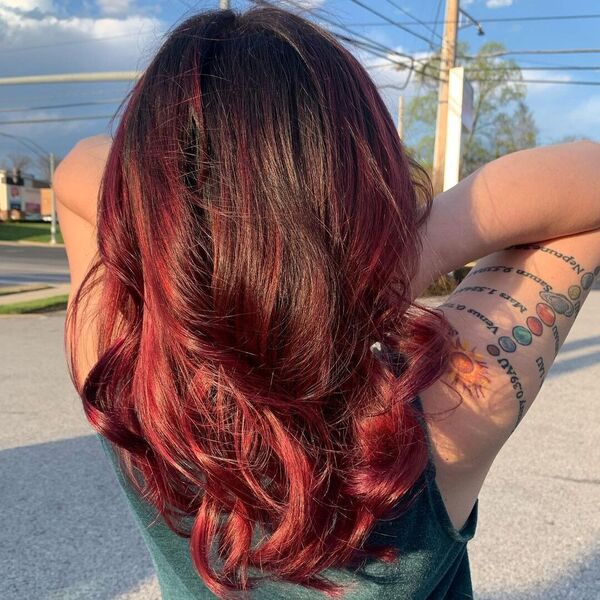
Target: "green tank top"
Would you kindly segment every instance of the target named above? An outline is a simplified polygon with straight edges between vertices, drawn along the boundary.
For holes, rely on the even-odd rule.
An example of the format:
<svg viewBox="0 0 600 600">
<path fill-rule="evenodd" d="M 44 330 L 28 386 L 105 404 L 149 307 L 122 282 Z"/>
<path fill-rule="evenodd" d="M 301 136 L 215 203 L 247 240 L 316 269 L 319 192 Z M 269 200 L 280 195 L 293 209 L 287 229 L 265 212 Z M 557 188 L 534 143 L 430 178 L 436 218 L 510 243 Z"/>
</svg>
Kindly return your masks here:
<svg viewBox="0 0 600 600">
<path fill-rule="evenodd" d="M 452 524 L 436 481 L 431 444 L 425 421 L 421 418 L 429 446 L 429 460 L 425 470 L 407 497 L 413 501 L 408 510 L 395 519 L 379 521 L 368 540 L 377 544 L 392 545 L 400 551 L 400 558 L 393 562 L 371 561 L 357 571 L 345 569 L 328 569 L 322 574 L 332 581 L 350 586 L 343 600 L 391 599 L 422 600 L 453 600 L 473 598 L 467 543 L 475 534 L 478 511 L 478 499 L 464 526 L 458 531 Z M 178 536 L 168 528 L 152 506 L 142 499 L 128 482 L 119 467 L 116 455 L 110 443 L 98 436 L 113 467 L 148 549 L 157 574 L 163 600 L 206 600 L 215 597 L 205 586 L 192 564 L 187 539 Z M 248 599 L 323 600 L 327 597 L 321 592 L 286 582 L 261 582 L 257 588 L 248 594 Z M 414 400 L 421 409 L 420 398 Z"/>
</svg>

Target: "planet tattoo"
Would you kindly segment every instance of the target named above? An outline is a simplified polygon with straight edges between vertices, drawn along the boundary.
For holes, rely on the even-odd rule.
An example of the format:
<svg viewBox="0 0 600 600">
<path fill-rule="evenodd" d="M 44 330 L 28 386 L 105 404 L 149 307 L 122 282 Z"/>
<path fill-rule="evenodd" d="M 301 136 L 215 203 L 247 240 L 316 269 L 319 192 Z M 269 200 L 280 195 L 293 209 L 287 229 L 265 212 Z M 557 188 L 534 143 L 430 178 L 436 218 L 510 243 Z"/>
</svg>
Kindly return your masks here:
<svg viewBox="0 0 600 600">
<path fill-rule="evenodd" d="M 487 346 L 487 350 L 490 355 L 494 356 L 498 356 L 500 353 L 500 351 L 498 347 L 494 345 L 491 344 Z"/>
<path fill-rule="evenodd" d="M 588 290 L 592 285 L 593 284 L 594 274 L 590 272 L 586 272 L 581 278 L 581 286 L 584 290 Z"/>
<path fill-rule="evenodd" d="M 548 291 L 540 291 L 540 297 L 548 303 L 553 308 L 556 313 L 569 317 L 573 315 L 574 311 L 574 307 L 570 300 L 564 295 Z"/>
<path fill-rule="evenodd" d="M 556 317 L 555 313 L 551 306 L 547 304 L 543 303 L 537 303 L 536 310 L 537 314 L 540 319 L 546 326 L 550 327 L 554 325 Z"/>
<path fill-rule="evenodd" d="M 507 336 L 503 336 L 498 339 L 498 343 L 501 348 L 506 352 L 511 353 L 515 351 L 517 347 L 513 339 Z"/>
<path fill-rule="evenodd" d="M 574 285 L 569 288 L 568 293 L 569 297 L 573 300 L 577 300 L 580 296 L 581 292 L 581 288 L 576 285 Z"/>
<path fill-rule="evenodd" d="M 527 326 L 533 335 L 537 336 L 541 336 L 543 332 L 543 326 L 541 321 L 536 317 L 531 316 L 527 318 L 526 323 Z"/>
<path fill-rule="evenodd" d="M 521 345 L 526 346 L 531 344 L 532 340 L 532 335 L 530 331 L 526 328 L 520 325 L 513 328 L 512 332 L 513 336 L 517 342 Z"/>
</svg>

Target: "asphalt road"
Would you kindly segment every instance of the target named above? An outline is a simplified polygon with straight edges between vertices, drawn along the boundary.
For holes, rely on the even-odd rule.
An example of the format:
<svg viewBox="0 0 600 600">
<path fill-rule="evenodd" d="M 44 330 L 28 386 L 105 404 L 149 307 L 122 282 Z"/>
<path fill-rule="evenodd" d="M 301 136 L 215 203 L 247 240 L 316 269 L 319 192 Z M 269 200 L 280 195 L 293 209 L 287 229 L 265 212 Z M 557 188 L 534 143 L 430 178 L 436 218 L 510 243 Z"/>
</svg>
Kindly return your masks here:
<svg viewBox="0 0 600 600">
<path fill-rule="evenodd" d="M 0 317 L 0 519 L 2 526 L 0 549 L 0 599 L 5 600 L 159 600 L 159 593 L 152 565 L 121 492 L 99 444 L 85 420 L 66 373 L 62 349 L 63 313 L 50 315 Z M 600 422 L 598 398 L 600 371 L 600 290 L 594 290 L 589 298 L 545 383 L 542 393 L 494 464 L 481 493 L 477 532 L 469 547 L 475 595 L 478 600 L 596 600 L 600 595 Z"/>
<path fill-rule="evenodd" d="M 0 287 L 36 283 L 48 283 L 53 284 L 66 283 L 70 280 L 66 253 L 64 247 L 55 247 L 14 244 L 0 244 Z"/>
</svg>

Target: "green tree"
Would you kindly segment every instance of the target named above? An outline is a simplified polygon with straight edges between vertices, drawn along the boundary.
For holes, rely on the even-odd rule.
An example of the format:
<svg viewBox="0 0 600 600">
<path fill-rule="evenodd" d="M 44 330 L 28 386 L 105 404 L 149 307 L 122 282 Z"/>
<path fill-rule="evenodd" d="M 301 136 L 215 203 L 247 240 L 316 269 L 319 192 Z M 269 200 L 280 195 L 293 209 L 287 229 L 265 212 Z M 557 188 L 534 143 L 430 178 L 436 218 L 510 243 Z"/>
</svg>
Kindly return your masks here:
<svg viewBox="0 0 600 600">
<path fill-rule="evenodd" d="M 526 91 L 519 66 L 513 60 L 489 56 L 504 51 L 504 46 L 497 42 L 490 42 L 483 45 L 474 57 L 468 59 L 469 47 L 465 42 L 458 45 L 457 64 L 465 67 L 466 78 L 472 83 L 474 91 L 473 108 L 473 130 L 463 136 L 463 158 L 461 166 L 461 177 L 466 176 L 487 162 L 504 154 L 536 145 L 538 132 L 532 113 L 525 103 Z M 421 92 L 408 103 L 405 113 L 405 130 L 409 149 L 415 158 L 431 171 L 433 158 L 435 124 L 437 112 L 438 88 L 436 78 L 440 73 L 440 55 L 434 55 L 423 66 L 417 78 Z"/>
</svg>

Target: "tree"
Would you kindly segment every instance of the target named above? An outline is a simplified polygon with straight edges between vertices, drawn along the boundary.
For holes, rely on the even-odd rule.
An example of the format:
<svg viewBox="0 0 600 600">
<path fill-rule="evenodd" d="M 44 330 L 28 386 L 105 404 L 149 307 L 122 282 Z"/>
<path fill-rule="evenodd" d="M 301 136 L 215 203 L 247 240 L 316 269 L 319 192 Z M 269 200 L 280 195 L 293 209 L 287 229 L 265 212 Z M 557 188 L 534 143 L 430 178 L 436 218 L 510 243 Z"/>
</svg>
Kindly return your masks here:
<svg viewBox="0 0 600 600">
<path fill-rule="evenodd" d="M 8 162 L 8 170 L 17 169 L 24 171 L 32 165 L 32 157 L 26 154 L 12 152 L 7 154 Z M 3 161 L 3 165 L 7 165 L 6 161 Z"/>
<path fill-rule="evenodd" d="M 460 177 L 464 177 L 486 163 L 503 154 L 536 145 L 538 132 L 531 112 L 525 103 L 526 90 L 519 67 L 514 61 L 490 56 L 505 49 L 501 43 L 490 42 L 483 45 L 474 57 L 469 58 L 469 46 L 465 43 L 458 44 L 457 63 L 465 68 L 465 75 L 474 87 L 473 114 L 473 129 L 463 137 L 463 157 Z M 437 113 L 438 82 L 434 79 L 440 75 L 440 54 L 431 57 L 417 76 L 420 87 L 425 93 L 414 97 L 408 104 L 405 117 L 405 128 L 410 150 L 414 157 L 431 170 L 433 158 L 435 121 Z"/>
<path fill-rule="evenodd" d="M 50 156 L 43 155 L 38 156 L 36 161 L 36 165 L 41 176 L 45 181 L 50 181 Z M 54 163 L 54 168 L 57 168 L 62 159 L 61 157 L 55 156 Z"/>
</svg>

